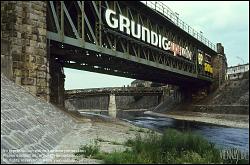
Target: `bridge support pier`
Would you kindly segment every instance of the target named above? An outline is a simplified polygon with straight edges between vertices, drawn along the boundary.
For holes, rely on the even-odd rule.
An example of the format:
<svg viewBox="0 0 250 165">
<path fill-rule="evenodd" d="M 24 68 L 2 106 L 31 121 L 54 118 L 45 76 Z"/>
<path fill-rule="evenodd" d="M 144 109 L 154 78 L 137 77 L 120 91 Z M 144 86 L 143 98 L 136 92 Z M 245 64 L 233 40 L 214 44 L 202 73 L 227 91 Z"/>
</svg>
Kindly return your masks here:
<svg viewBox="0 0 250 165">
<path fill-rule="evenodd" d="M 224 48 L 221 43 L 217 43 L 217 55 L 212 57 L 213 74 L 214 80 L 214 81 L 210 88 L 211 88 L 211 91 L 213 91 L 220 87 L 225 81 L 226 79 L 227 61 L 226 56 L 224 53 Z"/>
<path fill-rule="evenodd" d="M 115 96 L 114 94 L 110 94 L 109 98 L 109 102 L 108 113 L 110 117 L 115 118 L 116 118 L 117 111 L 116 107 L 116 103 Z"/>
<path fill-rule="evenodd" d="M 65 91 L 64 87 L 65 77 L 63 70 L 63 67 L 61 63 L 53 58 L 51 58 L 50 61 L 50 72 L 51 76 L 50 87 L 51 94 L 50 92 L 50 102 L 55 104 L 60 107 L 64 107 L 65 105 L 64 91 Z"/>
<path fill-rule="evenodd" d="M 6 53 L 9 57 L 7 62 L 8 62 L 12 72 L 8 77 L 12 79 L 16 84 L 23 86 L 26 90 L 35 95 L 48 101 L 50 100 L 49 95 L 50 91 L 49 90 L 49 66 L 47 58 L 47 48 L 46 37 L 47 31 L 46 14 L 47 2 L 41 1 L 1 1 L 1 41 L 4 40 L 8 41 L 8 49 Z"/>
</svg>

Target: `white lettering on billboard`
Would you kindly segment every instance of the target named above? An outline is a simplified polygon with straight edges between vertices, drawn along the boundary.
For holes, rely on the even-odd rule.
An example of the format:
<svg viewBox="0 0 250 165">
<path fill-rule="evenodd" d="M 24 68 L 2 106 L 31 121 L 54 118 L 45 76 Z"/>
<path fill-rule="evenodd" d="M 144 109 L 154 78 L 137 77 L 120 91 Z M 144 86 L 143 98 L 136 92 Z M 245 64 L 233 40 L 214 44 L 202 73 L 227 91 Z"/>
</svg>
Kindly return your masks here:
<svg viewBox="0 0 250 165">
<path fill-rule="evenodd" d="M 131 21 L 126 17 L 120 14 L 119 13 L 119 18 L 115 18 L 117 17 L 116 12 L 110 9 L 107 9 L 105 13 L 105 19 L 107 24 L 110 28 L 117 29 L 120 31 L 125 33 L 150 44 L 154 46 L 156 46 L 163 49 L 164 50 L 168 50 L 173 52 L 174 56 L 179 55 L 184 57 L 190 60 L 192 60 L 192 56 L 193 54 L 189 49 L 187 46 L 185 48 L 173 42 L 168 40 L 168 38 L 157 33 L 139 24 L 136 24 L 132 19 Z"/>
</svg>

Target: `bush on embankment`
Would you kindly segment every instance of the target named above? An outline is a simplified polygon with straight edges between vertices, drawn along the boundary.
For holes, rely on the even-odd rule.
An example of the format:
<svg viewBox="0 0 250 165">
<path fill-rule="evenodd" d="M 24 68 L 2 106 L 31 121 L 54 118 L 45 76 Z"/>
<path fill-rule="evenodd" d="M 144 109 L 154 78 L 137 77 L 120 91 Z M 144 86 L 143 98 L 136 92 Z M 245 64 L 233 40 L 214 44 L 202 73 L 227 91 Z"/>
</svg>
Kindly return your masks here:
<svg viewBox="0 0 250 165">
<path fill-rule="evenodd" d="M 96 154 L 92 156 L 92 158 L 101 159 L 106 163 L 114 164 L 127 163 L 205 163 L 245 163 L 249 162 L 245 160 L 240 160 L 236 162 L 236 160 L 230 161 L 221 159 L 219 149 L 215 148 L 214 144 L 209 142 L 199 135 L 190 132 L 184 133 L 171 129 L 167 129 L 162 136 L 157 135 L 152 133 L 143 138 L 141 136 L 137 135 L 135 139 L 131 139 L 126 142 L 125 145 L 130 146 L 132 150 L 127 150 L 123 152 L 104 153 L 96 152 Z"/>
</svg>

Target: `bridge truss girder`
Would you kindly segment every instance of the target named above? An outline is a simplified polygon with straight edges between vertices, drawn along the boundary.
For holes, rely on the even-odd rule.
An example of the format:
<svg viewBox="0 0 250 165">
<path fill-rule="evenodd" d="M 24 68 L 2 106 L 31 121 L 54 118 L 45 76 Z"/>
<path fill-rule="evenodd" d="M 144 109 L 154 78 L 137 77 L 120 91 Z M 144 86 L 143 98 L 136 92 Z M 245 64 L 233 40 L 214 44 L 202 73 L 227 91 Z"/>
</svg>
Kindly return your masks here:
<svg viewBox="0 0 250 165">
<path fill-rule="evenodd" d="M 187 86 L 191 84 L 202 85 L 206 85 L 212 82 L 212 78 L 204 73 L 202 75 L 197 66 L 196 57 L 191 61 L 175 56 L 170 52 L 164 51 L 156 47 L 146 44 L 143 42 L 111 29 L 107 28 L 103 21 L 102 14 L 106 8 L 111 8 L 117 12 L 123 14 L 131 19 L 139 22 L 143 25 L 164 33 L 171 39 L 175 40 L 178 44 L 190 45 L 188 38 L 175 36 L 173 30 L 168 30 L 163 26 L 156 25 L 147 17 L 141 13 L 137 13 L 126 5 L 121 1 L 74 1 L 70 2 L 56 1 L 57 2 L 50 1 L 48 4 L 48 33 L 47 37 L 50 42 L 51 58 L 57 58 L 62 62 L 65 67 L 83 70 L 120 76 L 157 82 L 174 84 L 176 85 Z M 196 50 L 195 46 L 191 46 L 193 50 Z"/>
</svg>

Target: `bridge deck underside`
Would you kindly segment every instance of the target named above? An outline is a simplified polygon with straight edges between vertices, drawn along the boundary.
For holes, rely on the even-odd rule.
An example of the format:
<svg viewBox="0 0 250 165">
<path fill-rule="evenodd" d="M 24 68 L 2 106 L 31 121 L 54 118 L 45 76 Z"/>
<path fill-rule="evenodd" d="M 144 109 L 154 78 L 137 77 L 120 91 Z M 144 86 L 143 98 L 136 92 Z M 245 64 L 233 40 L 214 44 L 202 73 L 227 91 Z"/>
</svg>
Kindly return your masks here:
<svg viewBox="0 0 250 165">
<path fill-rule="evenodd" d="M 50 49 L 51 56 L 58 59 L 62 64 L 63 62 L 63 67 L 94 72 L 124 77 L 143 80 L 161 83 L 178 85 L 181 86 L 185 86 L 189 87 L 194 86 L 201 86 L 208 85 L 210 82 L 200 80 L 196 78 L 193 78 L 172 72 L 171 70 L 167 71 L 166 70 L 135 62 L 129 60 L 129 55 L 127 60 L 105 54 L 101 54 L 93 51 L 89 51 L 79 48 L 73 47 L 69 45 L 64 45 L 64 49 L 60 48 L 56 42 L 50 44 L 53 46 Z"/>
</svg>

